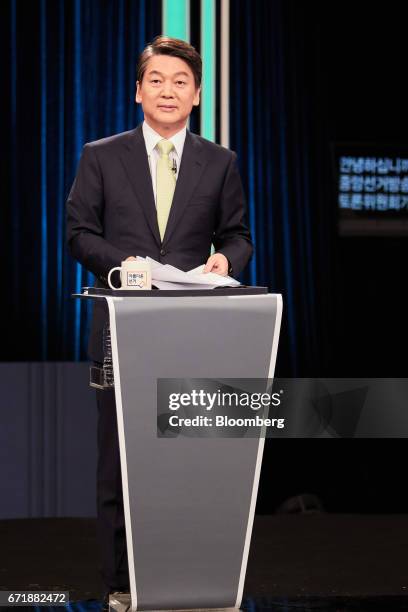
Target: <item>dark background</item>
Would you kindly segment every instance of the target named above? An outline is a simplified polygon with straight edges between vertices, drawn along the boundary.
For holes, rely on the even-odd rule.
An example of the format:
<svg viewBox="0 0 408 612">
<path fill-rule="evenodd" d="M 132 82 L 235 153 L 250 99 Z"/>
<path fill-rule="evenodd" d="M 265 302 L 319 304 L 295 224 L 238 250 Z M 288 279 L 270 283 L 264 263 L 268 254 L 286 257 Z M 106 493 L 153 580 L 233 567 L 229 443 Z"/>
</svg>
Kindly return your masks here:
<svg viewBox="0 0 408 612">
<path fill-rule="evenodd" d="M 284 294 L 284 317 L 276 375 L 283 376 L 402 377 L 406 375 L 407 313 L 406 238 L 338 237 L 331 148 L 335 142 L 394 143 L 407 144 L 405 20 L 401 3 L 341 2 L 262 1 L 232 0 L 231 5 L 231 147 L 238 152 L 257 255 L 242 279 Z M 83 143 L 136 125 L 141 115 L 133 107 L 135 59 L 147 41 L 160 32 L 160 2 L 92 2 L 2 2 L 0 39 L 2 63 L 1 132 L 1 164 L 0 249 L 3 273 L 1 361 L 84 360 L 89 312 L 73 304 L 69 294 L 90 279 L 85 271 L 78 271 L 63 246 L 63 208 Z M 406 440 L 267 440 L 257 512 L 272 512 L 289 496 L 307 492 L 317 493 L 327 510 L 345 512 L 407 512 L 402 484 Z M 47 244 L 44 248 L 44 209 L 48 220 Z M 45 137 L 48 157 L 43 158 Z M 116 69 L 124 63 L 122 76 Z"/>
<path fill-rule="evenodd" d="M 407 97 L 403 87 L 404 26 L 401 6 L 396 3 L 347 2 L 309 3 L 303 10 L 303 24 L 312 34 L 308 42 L 316 44 L 319 79 L 316 102 L 322 111 L 321 121 L 326 124 L 325 155 L 330 158 L 330 145 L 337 142 L 406 143 L 408 134 L 406 115 Z M 334 243 L 330 283 L 330 322 L 327 331 L 329 363 L 319 365 L 319 371 L 342 377 L 381 377 L 406 376 L 407 318 L 408 304 L 407 293 L 404 289 L 407 259 L 407 239 L 380 237 L 341 237 L 332 236 Z M 406 447 L 406 440 L 355 440 L 331 441 L 325 440 L 267 441 L 258 510 L 277 506 L 290 496 L 303 491 L 318 494 L 327 510 L 345 512 L 407 512 L 407 507 L 403 476 Z M 328 185 L 327 195 L 332 188 L 329 172 L 325 178 L 323 165 L 320 180 Z M 319 229 L 323 241 L 329 229 L 323 225 Z M 333 200 L 326 200 L 329 206 L 335 205 Z M 300 3 L 292 10 L 300 9 Z"/>
</svg>

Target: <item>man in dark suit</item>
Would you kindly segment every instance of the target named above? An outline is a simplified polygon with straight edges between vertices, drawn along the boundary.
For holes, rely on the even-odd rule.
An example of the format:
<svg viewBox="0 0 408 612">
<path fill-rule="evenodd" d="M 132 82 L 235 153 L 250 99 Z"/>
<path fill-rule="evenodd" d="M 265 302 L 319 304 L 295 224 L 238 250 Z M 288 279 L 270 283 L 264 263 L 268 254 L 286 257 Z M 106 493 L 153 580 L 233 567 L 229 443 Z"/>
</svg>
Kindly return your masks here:
<svg viewBox="0 0 408 612">
<path fill-rule="evenodd" d="M 125 260 L 148 256 L 186 271 L 205 263 L 204 272 L 238 275 L 252 256 L 251 236 L 245 222 L 245 199 L 237 167 L 235 153 L 189 132 L 186 125 L 193 106 L 199 104 L 201 81 L 201 58 L 192 46 L 183 41 L 158 36 L 143 52 L 139 60 L 136 101 L 142 104 L 145 122 L 134 130 L 86 144 L 79 163 L 76 177 L 67 201 L 67 239 L 71 255 L 96 276 L 96 286 L 106 287 L 108 271 Z M 123 504 L 114 395 L 112 391 L 97 391 L 98 415 L 98 454 L 97 487 L 98 530 L 102 556 L 102 577 L 109 590 L 127 590 L 129 584 L 123 511 Z M 102 300 L 95 303 L 89 347 L 90 358 L 100 364 L 103 360 L 102 331 L 108 317 Z M 212 243 L 216 252 L 210 256 Z"/>
</svg>

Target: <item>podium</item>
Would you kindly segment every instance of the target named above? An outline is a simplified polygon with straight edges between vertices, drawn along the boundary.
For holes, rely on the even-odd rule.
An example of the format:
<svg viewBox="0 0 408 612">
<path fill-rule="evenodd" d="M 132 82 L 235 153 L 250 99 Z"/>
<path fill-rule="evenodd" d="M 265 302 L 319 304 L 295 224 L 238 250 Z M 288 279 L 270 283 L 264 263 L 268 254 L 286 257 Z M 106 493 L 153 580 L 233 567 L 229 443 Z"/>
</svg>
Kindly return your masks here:
<svg viewBox="0 0 408 612">
<path fill-rule="evenodd" d="M 131 610 L 162 610 L 239 608 L 241 604 L 255 510 L 264 444 L 264 437 L 158 436 L 157 415 L 157 379 L 204 379 L 273 378 L 282 312 L 282 297 L 277 294 L 268 294 L 266 288 L 239 287 L 196 291 L 114 291 L 88 288 L 76 298 L 106 300 L 109 312 L 114 384 L 116 401 L 130 582 Z"/>
</svg>

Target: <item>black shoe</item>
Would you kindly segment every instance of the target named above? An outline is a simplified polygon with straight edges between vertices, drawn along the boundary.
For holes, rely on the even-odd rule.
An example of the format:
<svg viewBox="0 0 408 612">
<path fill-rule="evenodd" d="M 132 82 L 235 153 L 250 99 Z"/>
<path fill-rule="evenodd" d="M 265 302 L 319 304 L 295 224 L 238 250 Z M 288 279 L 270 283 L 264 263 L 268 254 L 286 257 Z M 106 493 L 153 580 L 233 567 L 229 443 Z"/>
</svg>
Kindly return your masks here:
<svg viewBox="0 0 408 612">
<path fill-rule="evenodd" d="M 130 592 L 125 590 L 123 591 L 116 590 L 114 591 L 108 591 L 104 594 L 102 603 L 101 612 L 109 612 L 109 600 L 111 595 L 130 595 Z"/>
</svg>

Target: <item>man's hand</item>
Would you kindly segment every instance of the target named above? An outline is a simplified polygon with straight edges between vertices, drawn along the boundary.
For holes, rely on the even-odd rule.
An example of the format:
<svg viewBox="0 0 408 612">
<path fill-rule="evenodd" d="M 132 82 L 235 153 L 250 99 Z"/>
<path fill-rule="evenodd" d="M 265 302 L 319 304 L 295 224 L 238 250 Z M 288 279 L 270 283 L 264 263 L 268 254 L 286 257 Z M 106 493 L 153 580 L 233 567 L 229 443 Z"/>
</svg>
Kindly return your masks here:
<svg viewBox="0 0 408 612">
<path fill-rule="evenodd" d="M 127 257 L 125 261 L 127 261 L 136 260 L 137 258 L 133 256 L 128 256 L 130 257 Z"/>
<path fill-rule="evenodd" d="M 227 258 L 223 254 L 219 253 L 215 253 L 209 257 L 204 268 L 203 272 L 206 273 L 211 272 L 216 273 L 223 276 L 227 276 L 229 267 L 229 263 Z"/>
</svg>

